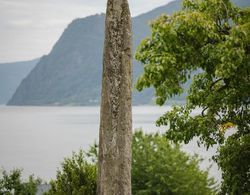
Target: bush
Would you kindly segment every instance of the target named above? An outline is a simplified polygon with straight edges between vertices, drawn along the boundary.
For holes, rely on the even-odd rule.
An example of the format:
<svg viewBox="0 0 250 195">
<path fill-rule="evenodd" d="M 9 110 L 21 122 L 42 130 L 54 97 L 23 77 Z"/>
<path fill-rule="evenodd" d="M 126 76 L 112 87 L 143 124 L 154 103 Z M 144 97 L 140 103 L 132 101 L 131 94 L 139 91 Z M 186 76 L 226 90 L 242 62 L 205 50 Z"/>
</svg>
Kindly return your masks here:
<svg viewBox="0 0 250 195">
<path fill-rule="evenodd" d="M 177 194 L 180 195 L 201 195 L 214 194 L 215 191 L 213 179 L 208 179 L 208 172 L 199 170 L 199 160 L 197 156 L 191 157 L 181 151 L 179 145 L 172 145 L 162 136 L 158 134 L 151 134 L 147 135 L 140 131 L 134 132 L 132 147 L 133 156 L 132 163 L 132 190 L 133 194 L 137 195 L 141 194 L 145 195 L 149 194 L 152 195 L 156 194 L 173 195 Z M 74 153 L 71 158 L 66 158 L 62 164 L 62 170 L 57 172 L 56 180 L 51 182 L 51 188 L 47 195 L 77 195 L 83 194 L 92 195 L 96 194 L 96 183 L 97 171 L 96 167 L 97 159 L 97 145 L 94 145 L 89 152 L 84 155 L 84 153 L 81 149 L 79 153 Z"/>
<path fill-rule="evenodd" d="M 172 145 L 162 136 L 158 134 L 145 134 L 141 131 L 134 132 L 132 151 L 133 155 L 132 166 L 132 188 L 133 194 L 137 195 L 141 194 L 146 195 L 156 194 L 187 195 L 199 195 L 214 194 L 214 179 L 208 179 L 208 172 L 199 170 L 199 159 L 196 155 L 192 157 L 181 151 L 179 145 Z"/>
<path fill-rule="evenodd" d="M 13 195 L 11 194 L 20 195 L 35 195 L 37 191 L 37 187 L 41 184 L 41 180 L 39 179 L 35 179 L 33 175 L 29 176 L 29 177 L 28 181 L 22 181 L 22 171 L 19 169 L 14 169 L 8 173 L 7 171 L 3 170 L 0 174 L 0 195 Z"/>
<path fill-rule="evenodd" d="M 44 194 L 49 195 L 92 195 L 96 194 L 96 180 L 97 170 L 96 165 L 87 161 L 82 150 L 81 149 L 79 153 L 78 154 L 74 152 L 71 158 L 65 158 L 61 165 L 62 165 L 62 170 L 57 170 L 56 180 L 53 180 L 50 182 L 51 188 L 47 193 Z"/>
</svg>

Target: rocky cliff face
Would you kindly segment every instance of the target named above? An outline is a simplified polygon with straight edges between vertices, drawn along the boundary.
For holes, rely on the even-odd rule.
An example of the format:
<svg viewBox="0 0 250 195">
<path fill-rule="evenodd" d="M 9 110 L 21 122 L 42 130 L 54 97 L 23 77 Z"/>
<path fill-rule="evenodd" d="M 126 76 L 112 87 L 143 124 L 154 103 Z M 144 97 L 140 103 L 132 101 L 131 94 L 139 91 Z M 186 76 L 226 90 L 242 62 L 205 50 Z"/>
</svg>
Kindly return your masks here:
<svg viewBox="0 0 250 195">
<path fill-rule="evenodd" d="M 43 56 L 37 65 L 21 83 L 12 97 L 9 101 L 7 105 L 98 105 L 100 101 L 101 85 L 102 63 L 104 36 L 104 14 L 100 14 L 74 20 L 65 30 L 60 38 L 54 46 L 51 52 L 47 56 Z M 143 38 L 149 35 L 149 21 L 164 13 L 169 14 L 181 8 L 181 0 L 177 0 L 149 12 L 136 17 L 132 19 L 133 27 L 133 42 L 134 50 Z M 151 88 L 139 93 L 133 90 L 133 104 L 144 104 L 152 102 L 153 96 L 153 92 Z M 134 69 L 133 76 L 134 82 L 142 70 L 142 66 L 134 61 Z M 247 0 L 235 0 L 238 6 L 243 6 L 250 5 L 250 3 L 246 4 Z M 182 100 L 184 96 L 178 99 Z"/>
<path fill-rule="evenodd" d="M 101 81 L 103 48 L 104 36 L 104 14 L 99 14 L 80 19 L 74 20 L 65 30 L 60 38 L 54 46 L 52 50 L 47 56 L 43 56 L 37 65 L 21 83 L 7 105 L 96 105 L 100 103 Z M 170 3 L 166 6 L 156 9 L 148 13 L 133 18 L 133 24 L 134 40 L 133 44 L 135 49 L 139 42 L 149 34 L 149 21 L 155 18 L 162 13 L 168 13 L 179 8 L 179 1 Z M 147 90 L 142 93 L 135 92 L 133 100 L 135 104 L 149 103 L 153 96 L 152 90 Z M 138 63 L 134 62 L 134 79 L 135 81 L 139 74 L 142 70 L 142 67 Z"/>
</svg>

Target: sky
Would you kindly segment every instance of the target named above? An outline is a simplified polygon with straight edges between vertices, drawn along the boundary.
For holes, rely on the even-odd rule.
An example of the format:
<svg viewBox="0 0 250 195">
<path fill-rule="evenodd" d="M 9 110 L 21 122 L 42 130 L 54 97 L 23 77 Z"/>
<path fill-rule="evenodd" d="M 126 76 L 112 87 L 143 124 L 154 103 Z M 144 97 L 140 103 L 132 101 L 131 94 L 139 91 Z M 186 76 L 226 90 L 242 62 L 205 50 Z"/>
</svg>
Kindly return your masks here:
<svg viewBox="0 0 250 195">
<path fill-rule="evenodd" d="M 81 18 L 98 13 L 104 13 L 106 8 L 106 0 L 0 0 L 0 63 L 7 62 L 30 60 L 49 53 L 55 43 L 59 38 L 63 31 L 72 20 L 76 18 Z M 162 5 L 165 5 L 172 0 L 129 0 L 132 17 L 151 10 Z"/>
</svg>

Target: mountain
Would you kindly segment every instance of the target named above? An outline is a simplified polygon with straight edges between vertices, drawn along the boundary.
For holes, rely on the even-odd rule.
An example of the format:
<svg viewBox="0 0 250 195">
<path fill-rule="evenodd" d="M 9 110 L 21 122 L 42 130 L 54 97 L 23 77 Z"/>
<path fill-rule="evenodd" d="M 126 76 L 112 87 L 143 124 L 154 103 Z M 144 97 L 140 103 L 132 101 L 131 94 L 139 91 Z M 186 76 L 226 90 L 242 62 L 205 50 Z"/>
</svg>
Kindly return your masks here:
<svg viewBox="0 0 250 195">
<path fill-rule="evenodd" d="M 94 105 L 99 104 L 100 100 L 102 67 L 102 59 L 104 36 L 104 26 L 105 14 L 98 14 L 81 19 L 74 20 L 65 30 L 62 35 L 47 56 L 43 56 L 37 65 L 21 83 L 7 105 Z M 176 1 L 147 13 L 134 18 L 133 21 L 134 40 L 133 44 L 135 49 L 141 39 L 149 35 L 149 30 L 148 21 L 153 19 L 162 13 L 166 12 L 170 13 L 180 7 L 180 1 Z M 143 91 L 143 93 L 139 93 L 135 90 L 133 99 L 135 104 L 142 104 L 149 103 L 154 95 L 151 89 Z M 134 63 L 134 81 L 142 70 L 142 66 L 135 62 Z"/>
<path fill-rule="evenodd" d="M 97 105 L 100 101 L 102 66 L 102 59 L 104 36 L 104 26 L 105 14 L 98 14 L 88 17 L 74 20 L 65 30 L 62 35 L 47 56 L 43 56 L 37 65 L 21 83 L 12 97 L 9 101 L 7 105 Z M 171 2 L 166 5 L 153 10 L 149 12 L 133 18 L 132 20 L 133 26 L 133 45 L 135 49 L 142 39 L 150 34 L 149 25 L 149 21 L 154 19 L 163 13 L 170 14 L 181 8 L 181 0 L 177 0 Z M 153 96 L 153 89 L 147 89 L 140 93 L 134 90 L 133 99 L 133 104 L 146 104 L 152 102 Z M 134 61 L 134 69 L 133 76 L 134 82 L 142 71 L 142 67 L 138 62 Z M 246 0 L 236 0 L 238 5 L 249 5 L 250 3 L 246 4 Z M 173 99 L 176 100 L 184 100 L 183 96 Z"/>
<path fill-rule="evenodd" d="M 240 7 L 249 7 L 250 5 L 250 4 L 249 0 L 232 0 L 232 2 L 236 5 Z"/>
<path fill-rule="evenodd" d="M 0 66 L 0 105 L 2 104 L 6 104 L 7 102 L 11 97 L 14 93 L 17 88 L 21 82 L 23 78 L 25 78 L 29 73 L 35 66 L 39 60 L 40 59 L 33 59 L 35 60 L 19 62 L 7 63 L 1 63 Z"/>
</svg>

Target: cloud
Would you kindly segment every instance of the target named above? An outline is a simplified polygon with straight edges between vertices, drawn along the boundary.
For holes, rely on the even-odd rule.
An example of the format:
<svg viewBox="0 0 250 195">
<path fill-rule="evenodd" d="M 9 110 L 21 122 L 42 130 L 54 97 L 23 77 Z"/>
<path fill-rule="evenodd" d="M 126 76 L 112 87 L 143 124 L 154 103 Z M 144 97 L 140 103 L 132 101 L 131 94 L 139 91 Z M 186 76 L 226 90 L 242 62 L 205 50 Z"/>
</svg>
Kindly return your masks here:
<svg viewBox="0 0 250 195">
<path fill-rule="evenodd" d="M 0 62 L 8 61 L 25 60 L 31 59 L 42 55 L 49 52 L 55 42 L 56 42 L 63 31 L 72 20 L 76 18 L 81 18 L 98 13 L 105 12 L 106 8 L 106 0 L 0 0 L 0 46 Z M 133 16 L 146 12 L 166 3 L 171 0 L 129 0 L 131 12 Z"/>
<path fill-rule="evenodd" d="M 16 7 L 20 8 L 29 7 L 30 4 L 27 2 L 23 1 L 9 0 L 1 0 L 1 6 L 5 7 L 4 6 L 8 7 L 12 6 L 10 7 Z"/>
<path fill-rule="evenodd" d="M 18 20 L 10 21 L 8 23 L 13 26 L 22 27 L 27 27 L 31 25 L 32 25 L 33 22 L 30 20 L 20 19 L 22 20 Z"/>
</svg>

